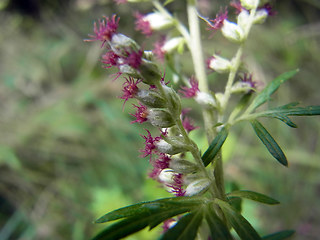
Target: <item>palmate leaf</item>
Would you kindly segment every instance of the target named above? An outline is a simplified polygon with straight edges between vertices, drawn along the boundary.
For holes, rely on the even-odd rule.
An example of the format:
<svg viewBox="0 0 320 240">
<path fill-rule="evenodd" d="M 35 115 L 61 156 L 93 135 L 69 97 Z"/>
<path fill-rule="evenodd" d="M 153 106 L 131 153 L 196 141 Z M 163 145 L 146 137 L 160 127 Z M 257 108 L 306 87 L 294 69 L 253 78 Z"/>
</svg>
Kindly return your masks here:
<svg viewBox="0 0 320 240">
<path fill-rule="evenodd" d="M 280 86 L 283 83 L 294 76 L 298 71 L 299 70 L 294 70 L 282 74 L 276 78 L 271 82 L 258 94 L 256 96 L 253 100 L 249 106 L 246 111 L 246 113 L 250 113 L 260 106 L 261 105 L 270 99 L 270 97 Z"/>
<path fill-rule="evenodd" d="M 261 240 L 261 238 L 255 230 L 247 220 L 238 212 L 230 205 L 226 202 L 219 199 L 214 199 L 215 203 L 218 204 L 221 209 L 225 215 L 231 225 L 242 240 Z"/>
<path fill-rule="evenodd" d="M 122 220 L 108 227 L 92 239 L 96 240 L 100 240 L 107 239 L 105 240 L 119 239 L 127 236 L 141 230 L 146 227 L 150 226 L 150 229 L 156 226 L 167 219 L 183 213 L 189 212 L 197 208 L 201 204 L 206 200 L 204 198 L 194 197 L 176 197 L 172 198 L 168 198 L 147 202 L 140 203 L 136 204 L 113 211 L 105 215 L 97 220 L 96 223 L 101 223 L 115 220 L 122 219 Z"/>
<path fill-rule="evenodd" d="M 320 115 L 320 106 L 316 106 L 298 107 L 296 106 L 300 103 L 293 102 L 295 103 L 292 103 L 265 111 L 253 114 L 254 118 L 261 117 L 266 117 L 275 118 L 280 120 L 287 124 L 288 126 L 293 127 L 297 127 L 289 118 L 288 116 L 307 116 Z"/>
<path fill-rule="evenodd" d="M 205 166 L 209 165 L 214 159 L 217 154 L 221 148 L 226 139 L 228 135 L 228 129 L 225 127 L 223 127 L 211 143 L 210 145 L 202 157 L 202 160 Z"/>
<path fill-rule="evenodd" d="M 278 204 L 279 204 L 279 201 L 276 200 L 263 194 L 251 191 L 243 190 L 237 190 L 239 191 L 234 191 L 227 194 L 228 199 L 229 198 L 233 198 L 236 197 L 249 199 L 255 201 L 262 203 L 271 205 Z"/>
<path fill-rule="evenodd" d="M 208 207 L 207 211 L 205 213 L 205 217 L 207 221 L 208 225 L 210 229 L 211 235 L 211 239 L 213 240 L 217 240 L 221 239 L 226 240 L 233 240 L 233 238 L 228 228 L 217 215 L 214 210 L 212 205 L 211 203 Z"/>
<path fill-rule="evenodd" d="M 263 240 L 282 240 L 287 239 L 292 236 L 295 232 L 294 230 L 284 230 L 286 231 L 282 231 L 275 233 L 262 237 Z"/>
<path fill-rule="evenodd" d="M 270 134 L 263 126 L 261 123 L 256 120 L 252 120 L 251 123 L 252 126 L 256 134 L 266 147 L 273 157 L 279 161 L 282 165 L 287 166 L 288 166 L 288 163 L 285 155 L 278 144 L 276 142 Z"/>
<path fill-rule="evenodd" d="M 203 219 L 204 212 L 202 207 L 201 207 L 196 210 L 195 210 L 184 216 L 171 228 L 166 232 L 164 233 L 160 239 L 161 240 L 191 240 L 195 239 L 196 236 Z"/>
</svg>

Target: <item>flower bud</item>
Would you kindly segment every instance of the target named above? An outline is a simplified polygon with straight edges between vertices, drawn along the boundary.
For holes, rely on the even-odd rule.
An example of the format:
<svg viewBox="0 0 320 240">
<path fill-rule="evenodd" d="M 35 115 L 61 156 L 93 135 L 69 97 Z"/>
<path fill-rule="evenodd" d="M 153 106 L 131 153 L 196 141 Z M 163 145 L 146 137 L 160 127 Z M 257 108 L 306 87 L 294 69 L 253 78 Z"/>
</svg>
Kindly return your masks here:
<svg viewBox="0 0 320 240">
<path fill-rule="evenodd" d="M 146 106 L 150 108 L 162 108 L 166 107 L 166 102 L 158 92 L 150 90 L 141 89 L 136 93 L 135 97 Z"/>
<path fill-rule="evenodd" d="M 172 168 L 175 172 L 184 174 L 193 173 L 197 171 L 198 169 L 197 165 L 189 161 L 181 159 L 172 159 L 170 162 L 170 168 Z"/>
<path fill-rule="evenodd" d="M 137 43 L 132 39 L 122 34 L 118 33 L 113 35 L 111 40 L 110 43 L 111 50 L 117 54 L 118 55 L 122 55 L 122 52 L 126 49 L 131 49 L 135 50 L 139 49 L 139 47 Z"/>
<path fill-rule="evenodd" d="M 160 173 L 158 177 L 161 182 L 167 184 L 173 184 L 175 183 L 174 178 L 174 177 L 176 174 L 173 169 L 168 168 L 164 168 L 166 169 L 163 169 Z"/>
<path fill-rule="evenodd" d="M 152 125 L 158 127 L 163 128 L 167 128 L 172 126 L 176 124 L 175 123 L 171 115 L 168 111 L 169 110 L 163 109 L 151 108 L 148 112 L 148 119 Z"/>
<path fill-rule="evenodd" d="M 172 155 L 188 151 L 188 147 L 182 142 L 184 141 L 182 137 L 166 137 L 165 140 L 161 139 L 160 141 L 155 143 L 156 146 L 158 151 L 164 153 L 168 153 L 166 154 Z M 169 142 L 171 143 L 168 143 Z"/>
<path fill-rule="evenodd" d="M 162 51 L 166 53 L 170 53 L 177 49 L 179 50 L 184 48 L 183 47 L 185 40 L 183 37 L 175 37 L 165 42 L 164 44 L 161 48 Z"/>
<path fill-rule="evenodd" d="M 249 22 L 250 15 L 248 11 L 244 10 L 242 10 L 238 16 L 237 19 L 237 23 L 242 29 L 246 29 Z"/>
<path fill-rule="evenodd" d="M 259 4 L 259 0 L 240 0 L 242 6 L 247 9 L 249 10 L 257 8 L 258 4 Z"/>
<path fill-rule="evenodd" d="M 135 69 L 127 64 L 120 64 L 119 67 L 119 72 L 122 73 L 129 75 L 130 77 L 137 78 L 141 78 L 141 76 L 139 72 Z"/>
<path fill-rule="evenodd" d="M 204 178 L 193 181 L 189 184 L 186 189 L 185 196 L 191 196 L 200 194 L 204 192 L 209 188 L 210 184 L 210 183 L 209 179 L 205 178 Z"/>
<path fill-rule="evenodd" d="M 237 82 L 232 86 L 231 91 L 233 93 L 247 93 L 253 90 L 254 90 L 254 89 L 250 83 L 248 82 L 244 82 L 238 81 L 240 82 Z"/>
<path fill-rule="evenodd" d="M 172 26 L 173 22 L 171 18 L 169 18 L 163 14 L 159 12 L 155 12 L 147 14 L 143 18 L 143 20 L 149 23 L 152 30 L 161 30 L 165 29 L 170 26 Z"/>
<path fill-rule="evenodd" d="M 219 73 L 228 73 L 230 71 L 231 67 L 232 66 L 230 61 L 227 59 L 221 57 L 217 55 L 213 55 L 213 56 L 209 58 L 208 63 L 208 67 L 213 70 Z"/>
<path fill-rule="evenodd" d="M 216 107 L 216 103 L 214 99 L 209 93 L 203 92 L 198 92 L 196 96 L 195 97 L 196 102 L 203 106 L 204 107 Z"/>
<path fill-rule="evenodd" d="M 238 43 L 242 42 L 244 39 L 245 38 L 243 29 L 238 25 L 235 23 L 231 22 L 227 20 L 224 20 L 222 30 L 221 28 L 222 33 L 225 37 L 231 41 Z"/>
<path fill-rule="evenodd" d="M 254 19 L 253 23 L 256 24 L 260 24 L 264 23 L 264 22 L 268 16 L 268 11 L 265 9 L 261 9 L 257 11 L 255 16 Z"/>
<path fill-rule="evenodd" d="M 151 85 L 153 85 L 157 82 L 155 81 L 160 81 L 161 77 L 160 72 L 157 65 L 150 61 L 143 59 L 141 65 L 139 66 L 139 70 L 142 77 L 142 81 L 146 84 Z"/>
<path fill-rule="evenodd" d="M 170 107 L 171 105 L 170 110 L 172 111 L 171 113 L 174 118 L 178 118 L 180 117 L 181 109 L 181 101 L 179 96 L 174 89 L 171 88 L 166 86 L 167 85 L 163 85 L 163 88 L 166 94 L 169 101 Z"/>
</svg>

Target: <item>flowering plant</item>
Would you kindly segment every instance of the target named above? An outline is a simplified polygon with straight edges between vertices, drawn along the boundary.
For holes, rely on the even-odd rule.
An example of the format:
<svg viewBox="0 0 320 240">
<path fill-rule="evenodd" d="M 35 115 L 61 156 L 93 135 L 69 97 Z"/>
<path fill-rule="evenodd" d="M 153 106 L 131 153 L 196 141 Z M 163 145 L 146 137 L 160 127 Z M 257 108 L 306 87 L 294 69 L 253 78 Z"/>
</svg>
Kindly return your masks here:
<svg viewBox="0 0 320 240">
<path fill-rule="evenodd" d="M 132 105 L 136 110 L 132 123 L 143 123 L 148 122 L 159 130 L 159 135 L 154 137 L 148 129 L 143 137 L 145 144 L 141 157 L 147 157 L 153 168 L 149 176 L 158 182 L 171 193 L 174 197 L 139 203 L 110 212 L 98 219 L 95 223 L 102 223 L 116 220 L 120 220 L 98 234 L 94 239 L 117 239 L 125 237 L 147 227 L 153 228 L 163 222 L 164 231 L 160 239 L 235 239 L 232 228 L 241 239 L 285 239 L 292 235 L 294 231 L 282 231 L 262 238 L 241 214 L 241 199 L 245 198 L 266 204 L 279 204 L 277 200 L 257 192 L 242 190 L 237 190 L 226 193 L 225 189 L 221 148 L 233 126 L 241 122 L 249 122 L 258 137 L 270 153 L 281 165 L 288 166 L 287 158 L 275 140 L 258 119 L 265 117 L 277 119 L 294 128 L 298 126 L 290 120 L 289 116 L 308 116 L 320 114 L 320 106 L 299 107 L 297 102 L 265 109 L 258 108 L 267 102 L 280 85 L 295 75 L 299 70 L 289 71 L 277 77 L 260 91 L 249 69 L 245 66 L 243 56 L 244 48 L 252 27 L 265 21 L 268 16 L 275 14 L 268 1 L 250 0 L 233 1 L 230 5 L 236 9 L 236 22 L 231 21 L 227 9 L 217 14 L 215 19 L 206 18 L 197 12 L 196 0 L 187 0 L 187 12 L 189 28 L 185 26 L 176 16 L 168 11 L 165 6 L 173 1 L 161 2 L 157 0 L 115 0 L 119 5 L 131 2 L 146 2 L 154 5 L 155 12 L 144 15 L 136 12 L 136 28 L 148 37 L 159 31 L 167 31 L 166 37 L 162 37 L 155 43 L 153 51 L 147 51 L 131 38 L 118 32 L 119 18 L 115 15 L 103 19 L 94 25 L 94 32 L 87 41 L 102 41 L 101 45 L 106 51 L 101 60 L 105 67 L 118 69 L 115 79 L 124 77 L 122 100 L 126 103 L 130 99 L 137 99 L 138 103 Z M 228 59 L 215 52 L 205 62 L 200 34 L 200 21 L 207 25 L 208 31 L 215 33 L 219 30 L 225 38 L 238 47 L 232 59 Z M 189 109 L 182 109 L 182 98 L 190 98 L 194 99 L 202 113 L 206 135 L 209 145 L 205 152 L 201 154 L 199 146 L 190 138 L 189 133 L 198 128 L 188 116 Z M 182 52 L 185 47 L 190 53 L 194 70 L 194 75 L 187 77 L 172 59 L 178 53 Z M 211 88 L 207 80 L 206 62 L 208 70 L 228 75 L 224 92 L 218 92 Z M 167 79 L 160 69 L 165 60 L 174 73 L 173 79 Z M 229 102 L 233 95 L 240 95 L 240 100 L 233 109 Z M 180 90 L 176 90 L 181 83 Z"/>
</svg>

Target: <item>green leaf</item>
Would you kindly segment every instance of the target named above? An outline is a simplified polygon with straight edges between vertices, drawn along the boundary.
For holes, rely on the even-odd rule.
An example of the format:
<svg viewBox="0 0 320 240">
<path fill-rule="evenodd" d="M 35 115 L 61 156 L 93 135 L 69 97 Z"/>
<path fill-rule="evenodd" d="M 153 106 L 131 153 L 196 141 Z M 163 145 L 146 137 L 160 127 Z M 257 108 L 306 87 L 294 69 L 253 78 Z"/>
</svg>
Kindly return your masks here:
<svg viewBox="0 0 320 240">
<path fill-rule="evenodd" d="M 233 238 L 228 228 L 217 215 L 214 210 L 212 205 L 211 203 L 208 207 L 208 210 L 207 210 L 205 215 L 208 225 L 210 229 L 211 235 L 212 240 L 217 240 L 221 239 L 226 240 L 232 240 Z"/>
<path fill-rule="evenodd" d="M 197 206 L 202 203 L 205 199 L 197 197 L 174 197 L 172 198 L 166 198 L 153 201 L 143 202 L 118 209 L 106 214 L 95 221 L 95 223 L 103 223 L 123 218 L 130 217 L 138 215 L 151 214 L 167 209 L 174 209 L 183 207 L 183 208 L 187 207 L 190 209 Z"/>
<path fill-rule="evenodd" d="M 153 213 L 149 215 L 146 213 L 136 215 L 125 219 L 111 225 L 94 237 L 93 240 L 115 240 L 120 239 L 139 231 L 148 226 L 150 226 L 150 229 L 156 226 L 160 223 L 170 218 L 175 216 L 186 212 L 191 209 L 187 207 L 183 207 L 180 208 L 163 209 L 157 212 Z"/>
<path fill-rule="evenodd" d="M 284 230 L 286 231 L 282 231 L 268 235 L 263 237 L 262 239 L 265 240 L 280 240 L 287 239 L 292 236 L 295 232 L 294 230 Z"/>
<path fill-rule="evenodd" d="M 256 231 L 247 220 L 227 203 L 226 202 L 219 199 L 218 199 L 213 200 L 218 204 L 225 215 L 227 219 L 230 223 L 231 225 L 237 233 L 242 240 L 262 240 Z"/>
<path fill-rule="evenodd" d="M 239 191 L 234 191 L 227 194 L 227 196 L 231 198 L 236 197 L 244 198 L 259 202 L 272 205 L 277 204 L 279 204 L 279 201 L 276 200 L 263 194 L 251 191 L 243 190 L 237 190 Z"/>
<path fill-rule="evenodd" d="M 270 134 L 263 126 L 261 123 L 256 120 L 252 120 L 251 123 L 252 126 L 256 134 L 267 148 L 268 150 L 274 158 L 278 160 L 279 162 L 285 166 L 288 166 L 288 163 L 285 155 L 279 146 Z"/>
<path fill-rule="evenodd" d="M 210 145 L 202 157 L 202 160 L 205 166 L 209 165 L 214 159 L 217 154 L 225 141 L 228 135 L 228 129 L 225 127 L 223 127 L 218 134 L 211 143 Z"/>
<path fill-rule="evenodd" d="M 201 208 L 188 214 L 184 216 L 171 228 L 166 232 L 163 235 L 160 239 L 161 240 L 191 240 L 195 239 L 196 236 L 203 219 L 203 209 Z"/>
<path fill-rule="evenodd" d="M 251 115 L 256 118 L 259 117 L 269 117 L 278 119 L 282 121 L 291 127 L 298 127 L 287 117 L 290 116 L 307 116 L 320 115 L 320 106 L 295 107 L 299 104 L 297 103 L 292 103 L 282 106 L 265 111 L 253 114 Z"/>
<path fill-rule="evenodd" d="M 246 113 L 250 113 L 264 103 L 269 100 L 270 96 L 280 87 L 280 85 L 286 81 L 294 76 L 298 71 L 298 70 L 299 69 L 288 72 L 282 74 L 276 78 L 265 87 L 253 100 L 246 111 Z"/>
</svg>

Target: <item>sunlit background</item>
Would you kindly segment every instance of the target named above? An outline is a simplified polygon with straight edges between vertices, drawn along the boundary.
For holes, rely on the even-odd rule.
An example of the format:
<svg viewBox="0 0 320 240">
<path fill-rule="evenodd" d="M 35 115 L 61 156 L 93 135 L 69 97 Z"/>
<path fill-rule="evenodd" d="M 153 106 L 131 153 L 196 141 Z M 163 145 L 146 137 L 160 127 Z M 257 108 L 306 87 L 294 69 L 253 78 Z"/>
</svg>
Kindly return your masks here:
<svg viewBox="0 0 320 240">
<path fill-rule="evenodd" d="M 116 13 L 121 17 L 119 31 L 135 39 L 147 48 L 159 35 L 146 39 L 134 30 L 134 20 L 133 13 L 138 10 L 145 14 L 153 9 L 146 3 L 141 6 L 134 4 L 118 6 L 110 0 L 0 0 L 0 166 L 0 240 L 17 239 L 23 240 L 40 239 L 70 239 L 77 240 L 88 239 L 105 226 L 93 224 L 94 219 L 113 209 L 141 201 L 170 196 L 147 177 L 149 166 L 148 160 L 139 157 L 143 142 L 144 126 L 131 124 L 132 118 L 129 114 L 133 112 L 129 102 L 122 111 L 121 91 L 122 79 L 112 81 L 112 71 L 101 68 L 100 55 L 103 51 L 98 43 L 88 43 L 83 41 L 92 30 L 93 22 L 101 17 Z M 263 121 L 283 148 L 289 160 L 289 168 L 283 167 L 272 158 L 247 125 L 237 126 L 232 132 L 223 149 L 227 186 L 237 183 L 243 189 L 249 189 L 271 195 L 283 204 L 275 207 L 261 206 L 248 201 L 244 202 L 245 215 L 262 234 L 284 229 L 296 229 L 295 240 L 319 240 L 320 212 L 319 200 L 320 196 L 320 128 L 319 117 L 294 119 L 300 128 L 292 129 L 275 120 Z M 263 25 L 255 27 L 246 48 L 245 60 L 257 81 L 265 84 L 283 72 L 300 67 L 300 73 L 282 87 L 274 97 L 270 104 L 284 104 L 294 101 L 302 101 L 304 106 L 320 104 L 320 2 L 316 0 L 283 0 L 273 2 L 277 14 Z M 217 33 L 211 38 L 203 23 L 203 35 L 206 56 L 210 56 L 216 50 L 228 57 L 232 56 L 234 48 Z M 226 6 L 226 1 L 200 0 L 200 12 L 213 19 L 220 8 Z M 127 239 L 156 239 L 162 228 L 158 228 L 150 233 L 146 231 Z M 184 1 L 177 0 L 168 7 L 183 19 Z M 206 143 L 201 128 L 192 135 L 204 150 Z M 208 73 L 211 80 L 219 87 L 223 86 L 224 76 Z M 189 71 L 190 62 L 183 62 L 181 66 Z M 201 121 L 201 113 L 193 112 L 194 118 Z"/>
</svg>

